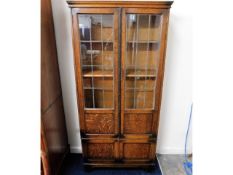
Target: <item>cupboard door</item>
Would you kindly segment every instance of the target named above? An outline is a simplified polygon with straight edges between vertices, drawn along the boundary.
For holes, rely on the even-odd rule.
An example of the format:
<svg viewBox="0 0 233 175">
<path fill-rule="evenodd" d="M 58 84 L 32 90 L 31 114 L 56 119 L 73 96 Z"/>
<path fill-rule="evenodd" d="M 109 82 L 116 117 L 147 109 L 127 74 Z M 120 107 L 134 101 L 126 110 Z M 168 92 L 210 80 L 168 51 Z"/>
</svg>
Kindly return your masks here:
<svg viewBox="0 0 233 175">
<path fill-rule="evenodd" d="M 118 155 L 119 144 L 117 139 L 84 139 L 82 143 L 83 145 L 83 153 L 85 160 L 86 161 L 91 163 L 92 162 L 114 162 Z"/>
<path fill-rule="evenodd" d="M 163 77 L 164 55 L 164 48 L 168 15 L 167 10 L 151 9 L 142 9 L 124 8 L 122 15 L 122 66 L 121 97 L 121 134 L 127 138 L 139 137 L 135 135 L 141 135 L 141 137 L 155 137 L 157 133 L 157 124 L 159 113 L 161 94 L 161 86 Z"/>
<path fill-rule="evenodd" d="M 106 137 L 118 134 L 118 68 L 118 10 L 111 8 L 82 8 L 78 9 L 72 9 L 73 23 L 73 32 L 74 38 L 73 42 L 75 53 L 76 76 L 79 108 L 81 131 L 84 137 L 87 137 L 92 135 L 101 134 Z"/>
<path fill-rule="evenodd" d="M 120 139 L 119 143 L 120 149 L 120 156 L 123 161 L 126 162 L 130 163 L 131 162 L 138 162 L 136 163 L 144 162 L 153 161 L 155 157 L 155 153 L 156 147 L 155 141 L 151 141 L 146 139 Z"/>
</svg>

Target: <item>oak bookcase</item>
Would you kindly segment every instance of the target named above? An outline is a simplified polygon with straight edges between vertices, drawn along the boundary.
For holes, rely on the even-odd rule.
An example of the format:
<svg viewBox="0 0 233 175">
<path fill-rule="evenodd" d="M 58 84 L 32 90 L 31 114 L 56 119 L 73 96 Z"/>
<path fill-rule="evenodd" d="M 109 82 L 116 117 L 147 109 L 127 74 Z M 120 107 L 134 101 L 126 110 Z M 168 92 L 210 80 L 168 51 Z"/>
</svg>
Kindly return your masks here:
<svg viewBox="0 0 233 175">
<path fill-rule="evenodd" d="M 68 0 L 67 3 L 71 9 L 73 36 L 73 44 L 78 106 L 84 164 L 87 167 L 153 167 L 156 156 L 156 142 L 158 130 L 159 118 L 161 101 L 165 59 L 169 13 L 172 1 L 141 1 L 137 0 L 119 1 L 114 0 L 104 1 L 90 1 Z"/>
</svg>

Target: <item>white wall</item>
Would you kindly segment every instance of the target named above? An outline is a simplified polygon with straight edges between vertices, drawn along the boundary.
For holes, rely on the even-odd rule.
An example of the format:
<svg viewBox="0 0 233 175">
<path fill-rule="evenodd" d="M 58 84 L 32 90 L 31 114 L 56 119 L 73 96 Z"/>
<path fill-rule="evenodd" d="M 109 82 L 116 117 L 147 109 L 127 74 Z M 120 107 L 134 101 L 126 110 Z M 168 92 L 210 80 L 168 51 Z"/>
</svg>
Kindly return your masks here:
<svg viewBox="0 0 233 175">
<path fill-rule="evenodd" d="M 70 145 L 71 152 L 81 152 L 81 146 L 79 130 L 79 125 L 76 96 L 75 83 L 75 79 L 73 63 L 72 37 L 71 28 L 71 15 L 70 10 L 67 5 L 65 0 L 52 0 L 52 7 L 54 20 L 56 40 L 57 45 L 58 57 L 59 66 L 63 98 L 64 108 L 66 119 L 66 123 L 68 136 L 68 140 Z"/>
<path fill-rule="evenodd" d="M 161 110 L 161 114 L 158 138 L 158 143 L 157 152 L 162 153 L 183 153 L 184 147 L 184 140 L 187 128 L 190 110 L 190 106 L 192 102 L 192 18 L 184 15 L 175 10 L 177 4 L 174 4 L 174 9 L 172 9 L 170 19 L 169 25 L 168 41 L 166 61 L 164 82 L 162 103 Z M 192 147 L 191 148 L 192 134 L 192 129 L 191 127 L 188 145 L 188 152 L 191 153 Z"/>
<path fill-rule="evenodd" d="M 158 138 L 157 153 L 168 154 L 180 154 L 184 153 L 184 141 L 187 127 L 190 108 L 192 101 L 192 19 L 190 15 L 190 11 L 184 9 L 189 9 L 189 1 L 180 0 L 175 2 L 171 10 L 170 23 L 169 30 L 166 62 L 164 82 L 160 124 Z M 68 134 L 69 143 L 71 147 L 71 152 L 81 152 L 78 115 L 76 97 L 75 84 L 75 80 L 73 66 L 72 38 L 71 33 L 71 15 L 70 10 L 64 0 L 52 0 L 52 4 L 54 19 L 55 30 L 57 46 L 62 89 Z M 191 127 L 188 143 L 188 153 L 192 153 L 192 148 L 191 143 L 192 139 L 191 135 L 192 129 Z"/>
</svg>

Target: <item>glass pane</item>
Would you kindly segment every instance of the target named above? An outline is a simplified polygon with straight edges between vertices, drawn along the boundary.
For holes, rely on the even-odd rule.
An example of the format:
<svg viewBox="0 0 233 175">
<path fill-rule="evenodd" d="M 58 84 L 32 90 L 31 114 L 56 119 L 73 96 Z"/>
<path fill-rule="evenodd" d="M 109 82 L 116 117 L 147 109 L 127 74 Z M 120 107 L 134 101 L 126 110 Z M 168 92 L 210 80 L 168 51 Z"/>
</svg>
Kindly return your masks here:
<svg viewBox="0 0 233 175">
<path fill-rule="evenodd" d="M 153 109 L 154 107 L 155 95 L 156 79 L 158 68 L 159 54 L 161 27 L 162 15 L 144 14 L 127 14 L 126 31 L 126 57 L 125 62 L 126 66 L 125 89 L 125 109 L 144 109 L 148 108 Z"/>
<path fill-rule="evenodd" d="M 113 96 L 114 92 L 113 85 L 114 76 L 113 69 L 114 65 L 113 42 L 113 15 L 96 15 L 87 14 L 83 15 L 78 15 L 79 26 L 81 43 L 81 58 L 83 81 L 83 85 L 85 101 L 85 108 L 113 108 L 114 104 Z"/>
</svg>

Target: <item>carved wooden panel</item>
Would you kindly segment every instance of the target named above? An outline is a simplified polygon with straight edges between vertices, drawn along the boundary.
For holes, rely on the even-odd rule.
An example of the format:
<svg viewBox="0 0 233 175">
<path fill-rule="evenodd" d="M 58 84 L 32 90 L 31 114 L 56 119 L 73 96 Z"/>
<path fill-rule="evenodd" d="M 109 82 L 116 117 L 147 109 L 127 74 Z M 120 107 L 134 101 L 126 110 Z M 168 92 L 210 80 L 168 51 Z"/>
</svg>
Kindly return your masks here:
<svg viewBox="0 0 233 175">
<path fill-rule="evenodd" d="M 85 116 L 86 132 L 89 134 L 112 134 L 114 131 L 114 119 L 113 114 L 86 114 Z"/>
<path fill-rule="evenodd" d="M 88 143 L 87 146 L 87 156 L 88 158 L 101 159 L 113 159 L 114 157 L 114 143 Z"/>
<path fill-rule="evenodd" d="M 150 149 L 150 144 L 148 143 L 124 143 L 123 148 L 123 155 L 125 159 L 149 159 Z"/>
<path fill-rule="evenodd" d="M 125 114 L 124 123 L 124 133 L 127 134 L 144 134 L 149 133 L 151 132 L 152 122 L 152 114 Z"/>
</svg>

